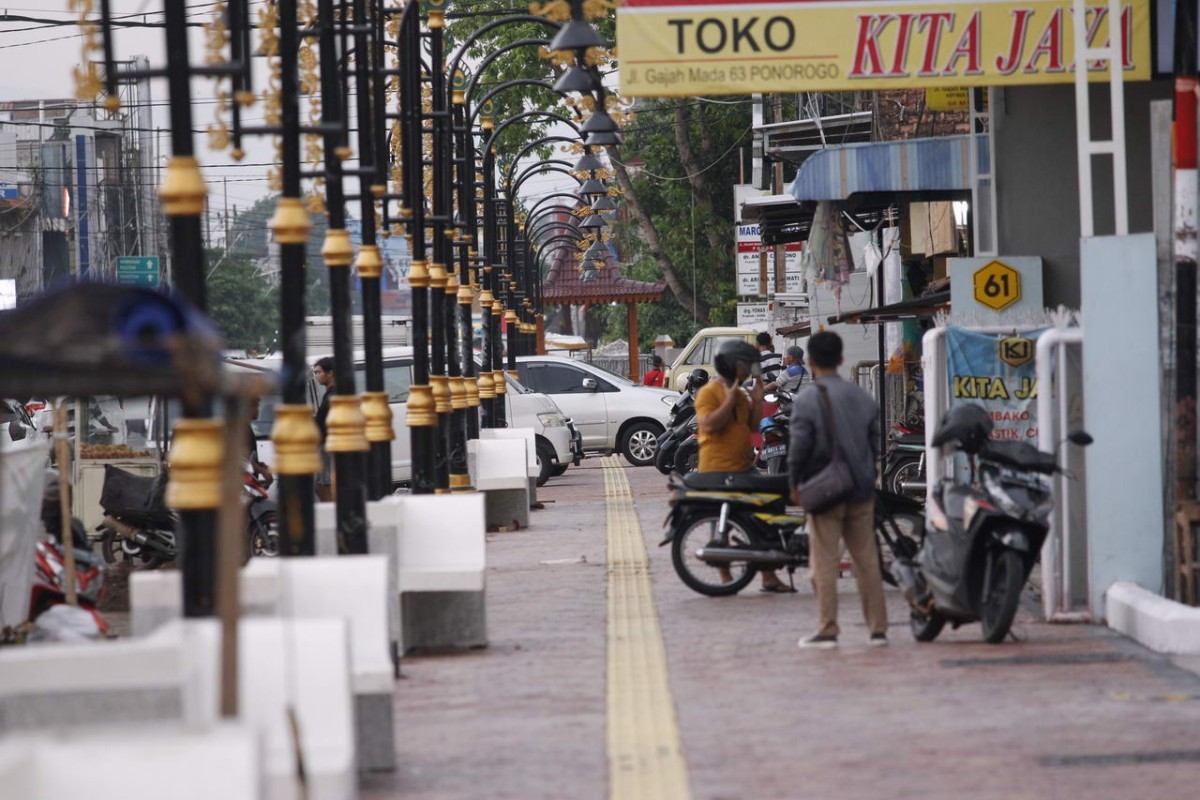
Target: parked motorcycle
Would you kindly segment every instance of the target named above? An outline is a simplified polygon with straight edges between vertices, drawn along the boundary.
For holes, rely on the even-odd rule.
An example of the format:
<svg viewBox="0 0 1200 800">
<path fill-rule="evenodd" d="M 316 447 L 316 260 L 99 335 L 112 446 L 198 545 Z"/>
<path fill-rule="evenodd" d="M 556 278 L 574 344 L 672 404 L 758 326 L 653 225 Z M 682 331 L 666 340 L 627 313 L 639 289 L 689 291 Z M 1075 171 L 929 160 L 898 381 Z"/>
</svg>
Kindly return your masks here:
<svg viewBox="0 0 1200 800">
<path fill-rule="evenodd" d="M 668 418 L 667 429 L 659 436 L 655 462 L 656 468 L 663 474 L 670 474 L 675 468 L 675 459 L 678 446 L 690 435 L 689 423 L 695 418 L 695 398 L 700 389 L 709 381 L 709 373 L 705 370 L 696 368 L 688 376 L 684 391 L 672 407 Z"/>
<path fill-rule="evenodd" d="M 1026 442 L 991 441 L 992 422 L 989 413 L 978 405 L 963 405 L 949 411 L 933 436 L 933 445 L 950 447 L 967 455 L 970 474 L 968 482 L 947 478 L 934 487 L 926 509 L 926 537 L 914 560 L 899 559 L 894 570 L 911 606 L 910 621 L 914 638 L 925 643 L 936 638 L 948 621 L 954 627 L 980 620 L 985 642 L 1001 643 L 1010 630 L 1026 580 L 1038 558 L 1047 533 L 1053 498 L 1048 476 L 1061 471 L 1055 455 L 1042 452 Z M 1079 446 L 1089 445 L 1093 438 L 1083 431 L 1074 431 L 1066 439 Z"/>
<path fill-rule="evenodd" d="M 666 522 L 667 532 L 660 546 L 671 543 L 672 563 L 681 580 L 694 591 L 709 596 L 735 595 L 752 581 L 757 570 L 787 569 L 790 578 L 796 568 L 808 565 L 809 552 L 804 513 L 789 513 L 786 506 L 789 490 L 788 475 L 764 475 L 753 473 L 694 473 L 670 477 L 671 509 Z M 893 584 L 892 563 L 915 556 L 924 524 L 919 505 L 904 497 L 877 492 L 876 503 L 876 534 L 879 541 L 884 579 Z"/>
<path fill-rule="evenodd" d="M 258 475 L 247 461 L 244 465 L 243 481 L 244 501 L 246 506 L 250 555 L 273 557 L 279 555 L 278 509 L 276 502 L 269 497 L 271 481 Z"/>
<path fill-rule="evenodd" d="M 167 476 L 165 472 L 157 476 L 140 476 L 107 464 L 99 503 L 104 513 L 102 524 L 98 528 L 103 557 L 109 564 L 124 560 L 137 567 L 154 568 L 174 560 L 177 556 L 176 529 L 177 518 L 164 503 Z"/>
<path fill-rule="evenodd" d="M 791 410 L 792 396 L 783 390 L 777 390 L 770 398 L 771 402 L 777 406 L 775 413 L 762 419 L 760 423 L 761 444 L 757 456 L 756 465 L 771 475 L 787 474 L 787 456 L 790 433 L 789 422 Z"/>
<path fill-rule="evenodd" d="M 896 431 L 892 437 L 891 445 L 884 459 L 883 470 L 883 489 L 896 494 L 906 494 L 923 502 L 926 493 L 925 470 L 926 447 L 924 431 L 901 425 L 896 425 Z"/>
<path fill-rule="evenodd" d="M 34 571 L 29 608 L 29 619 L 34 620 L 51 607 L 66 602 L 66 561 L 62 546 L 59 542 L 43 539 L 36 543 Z M 92 614 L 101 633 L 107 632 L 107 624 L 95 610 L 104 578 L 102 561 L 88 550 L 76 548 L 74 554 L 76 570 L 76 593 L 78 605 Z"/>
</svg>

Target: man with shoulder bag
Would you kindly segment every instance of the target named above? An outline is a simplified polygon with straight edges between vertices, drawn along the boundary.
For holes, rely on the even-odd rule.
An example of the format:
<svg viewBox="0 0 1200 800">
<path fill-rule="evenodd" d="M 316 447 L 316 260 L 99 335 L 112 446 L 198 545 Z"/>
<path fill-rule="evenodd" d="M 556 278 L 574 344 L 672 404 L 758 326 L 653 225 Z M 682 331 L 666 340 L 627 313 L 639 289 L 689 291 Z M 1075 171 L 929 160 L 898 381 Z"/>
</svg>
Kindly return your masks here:
<svg viewBox="0 0 1200 800">
<path fill-rule="evenodd" d="M 843 541 L 850 554 L 872 646 L 886 646 L 887 619 L 878 552 L 874 531 L 874 491 L 879 430 L 878 406 L 868 393 L 837 376 L 843 357 L 842 339 L 833 332 L 819 332 L 809 339 L 808 358 L 814 382 L 794 399 L 790 424 L 789 471 L 793 503 L 807 509 L 812 581 L 819 608 L 818 631 L 798 641 L 801 648 L 830 649 L 838 645 L 837 602 L 838 565 Z"/>
</svg>

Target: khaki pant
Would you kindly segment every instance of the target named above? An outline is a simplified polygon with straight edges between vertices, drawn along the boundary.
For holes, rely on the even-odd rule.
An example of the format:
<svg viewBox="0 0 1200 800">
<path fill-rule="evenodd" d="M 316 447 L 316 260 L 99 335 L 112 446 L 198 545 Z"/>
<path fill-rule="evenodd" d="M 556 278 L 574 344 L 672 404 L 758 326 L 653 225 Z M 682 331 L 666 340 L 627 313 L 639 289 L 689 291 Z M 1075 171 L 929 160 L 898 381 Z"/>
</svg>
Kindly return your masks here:
<svg viewBox="0 0 1200 800">
<path fill-rule="evenodd" d="M 812 583 L 819 605 L 819 635 L 837 636 L 839 632 L 837 621 L 837 588 L 838 566 L 844 540 L 853 565 L 866 623 L 871 634 L 886 633 L 887 621 L 878 550 L 874 530 L 874 500 L 864 502 L 839 504 L 823 513 L 810 515 L 808 526 Z"/>
</svg>

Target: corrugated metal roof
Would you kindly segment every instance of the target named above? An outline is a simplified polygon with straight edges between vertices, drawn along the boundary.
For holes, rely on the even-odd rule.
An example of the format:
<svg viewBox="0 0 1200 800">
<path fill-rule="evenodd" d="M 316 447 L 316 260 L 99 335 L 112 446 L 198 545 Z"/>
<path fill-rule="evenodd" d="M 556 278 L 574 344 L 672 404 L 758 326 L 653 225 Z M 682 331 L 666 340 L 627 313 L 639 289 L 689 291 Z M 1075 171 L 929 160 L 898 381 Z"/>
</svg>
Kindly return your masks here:
<svg viewBox="0 0 1200 800">
<path fill-rule="evenodd" d="M 788 191 L 798 201 L 846 200 L 853 194 L 875 192 L 958 191 L 969 190 L 969 166 L 970 149 L 969 134 L 878 143 L 851 144 L 820 151 L 808 158 L 801 166 Z M 986 155 L 986 146 L 980 148 L 980 158 Z"/>
</svg>

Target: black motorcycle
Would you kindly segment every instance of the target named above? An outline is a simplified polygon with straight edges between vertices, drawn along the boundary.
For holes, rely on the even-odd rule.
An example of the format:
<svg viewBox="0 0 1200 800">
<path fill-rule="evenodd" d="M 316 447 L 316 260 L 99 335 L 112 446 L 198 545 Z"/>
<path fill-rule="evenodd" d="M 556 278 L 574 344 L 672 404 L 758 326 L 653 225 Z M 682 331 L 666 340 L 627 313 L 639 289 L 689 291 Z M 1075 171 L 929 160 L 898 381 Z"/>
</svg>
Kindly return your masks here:
<svg viewBox="0 0 1200 800">
<path fill-rule="evenodd" d="M 97 528 L 104 558 L 109 564 L 124 560 L 137 567 L 154 568 L 174 560 L 177 555 L 176 530 L 177 518 L 165 504 L 166 471 L 156 476 L 140 476 L 106 464 L 100 502 L 104 515 L 102 523 Z"/>
<path fill-rule="evenodd" d="M 992 420 L 981 406 L 965 405 L 949 411 L 933 437 L 934 447 L 948 446 L 967 455 L 970 477 L 966 483 L 949 478 L 941 480 L 931 494 L 926 512 L 927 527 L 924 542 L 915 559 L 899 559 L 894 570 L 911 606 L 910 621 L 914 638 L 925 643 L 936 638 L 948 621 L 954 627 L 980 620 L 985 642 L 1001 643 L 1011 628 L 1026 580 L 1040 555 L 1054 501 L 1048 476 L 1061 471 L 1054 454 L 1043 453 L 1025 442 L 991 441 Z M 1093 439 L 1082 430 L 1070 433 L 1066 439 L 1079 446 L 1089 445 Z"/>
<path fill-rule="evenodd" d="M 760 421 L 761 445 L 757 455 L 756 466 L 773 475 L 783 474 L 787 472 L 787 456 L 790 434 L 789 423 L 793 396 L 784 391 L 778 390 L 766 399 L 778 405 L 776 412 Z"/>
<path fill-rule="evenodd" d="M 709 596 L 732 596 L 747 586 L 759 570 L 786 569 L 790 578 L 796 568 L 808 565 L 809 552 L 804 513 L 789 513 L 786 505 L 790 489 L 788 475 L 764 475 L 753 473 L 693 473 L 671 477 L 671 510 L 666 521 L 667 533 L 660 546 L 671 543 L 672 563 L 681 580 L 694 591 Z M 892 565 L 902 559 L 909 560 L 916 554 L 924 522 L 919 504 L 899 495 L 876 493 L 876 530 L 884 579 L 893 584 Z"/>
<path fill-rule="evenodd" d="M 667 429 L 659 436 L 654 466 L 663 474 L 669 474 L 676 469 L 676 459 L 678 448 L 694 431 L 695 409 L 695 398 L 698 392 L 709 380 L 708 371 L 697 368 L 689 374 L 684 391 L 672 407 L 667 424 Z"/>
<path fill-rule="evenodd" d="M 883 469 L 883 486 L 885 490 L 899 494 L 906 494 L 923 503 L 926 491 L 925 470 L 925 436 L 923 431 L 897 425 L 897 430 L 893 433 L 888 451 L 884 458 Z"/>
</svg>

